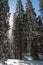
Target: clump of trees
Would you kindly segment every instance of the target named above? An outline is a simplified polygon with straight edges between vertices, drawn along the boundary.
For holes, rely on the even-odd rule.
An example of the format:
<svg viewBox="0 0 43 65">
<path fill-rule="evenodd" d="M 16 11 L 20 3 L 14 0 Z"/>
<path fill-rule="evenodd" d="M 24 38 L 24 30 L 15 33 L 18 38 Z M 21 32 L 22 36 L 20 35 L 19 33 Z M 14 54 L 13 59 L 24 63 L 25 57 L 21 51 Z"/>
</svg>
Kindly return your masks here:
<svg viewBox="0 0 43 65">
<path fill-rule="evenodd" d="M 43 22 L 42 24 L 43 19 L 42 21 L 43 17 L 42 19 L 43 16 L 41 15 L 37 17 L 37 16 L 32 5 L 32 2 L 29 0 L 27 0 L 26 7 L 26 11 L 24 11 L 23 5 L 21 0 L 17 0 L 16 9 L 16 11 L 13 16 L 13 29 L 12 27 L 13 31 L 12 29 L 13 37 L 13 53 L 15 54 L 13 54 L 15 57 L 15 59 L 22 59 L 24 54 L 28 52 L 30 52 L 31 57 L 32 55 L 33 60 L 38 60 L 39 58 L 39 54 L 38 56 L 39 53 L 43 54 Z M 0 58 L 4 58 L 2 57 L 7 58 L 9 58 L 9 55 L 11 59 L 9 48 L 9 44 L 10 46 L 8 37 L 9 25 L 9 9 L 8 0 L 0 0 Z M 43 7 L 41 7 L 43 5 L 40 5 L 40 9 L 42 15 L 43 14 L 42 10 L 43 12 Z M 41 4 L 41 1 L 40 2 Z"/>
<path fill-rule="evenodd" d="M 26 7 L 26 11 L 23 10 L 22 0 L 21 2 L 21 0 L 17 0 L 16 9 L 16 11 L 13 17 L 13 23 L 14 21 L 13 28 L 13 40 L 15 41 L 13 41 L 15 48 L 14 46 L 15 51 L 14 49 L 15 58 L 22 59 L 23 54 L 29 51 L 31 56 L 32 56 L 33 60 L 35 59 L 36 60 L 40 59 L 39 58 L 38 54 L 41 52 L 39 51 L 41 46 L 42 49 L 42 47 L 40 43 L 41 40 L 42 42 L 41 38 L 42 40 L 42 35 L 41 31 L 43 30 L 42 28 L 42 21 L 40 17 L 41 16 L 37 17 L 33 7 L 32 4 L 33 3 L 29 0 L 27 0 Z M 41 28 L 42 30 L 41 30 L 39 34 L 39 31 Z"/>
</svg>

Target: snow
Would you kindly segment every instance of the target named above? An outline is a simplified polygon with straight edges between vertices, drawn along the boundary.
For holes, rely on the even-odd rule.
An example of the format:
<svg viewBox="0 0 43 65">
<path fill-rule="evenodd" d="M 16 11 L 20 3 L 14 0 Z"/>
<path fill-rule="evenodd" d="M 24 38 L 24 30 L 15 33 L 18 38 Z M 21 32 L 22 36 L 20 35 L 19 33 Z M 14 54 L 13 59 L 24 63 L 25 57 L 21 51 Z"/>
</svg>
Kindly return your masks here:
<svg viewBox="0 0 43 65">
<path fill-rule="evenodd" d="M 0 65 L 43 65 L 43 60 L 39 60 L 35 61 L 37 60 L 32 60 L 32 58 L 29 53 L 27 53 L 23 55 L 23 59 L 22 60 L 14 59 L 8 59 L 4 60 L 4 59 L 0 61 Z M 40 57 L 42 57 L 41 54 Z"/>
<path fill-rule="evenodd" d="M 5 61 L 0 62 L 0 65 L 26 65 L 28 64 L 24 62 L 26 61 L 21 60 L 9 59 L 8 59 Z"/>
<path fill-rule="evenodd" d="M 28 60 L 32 60 L 32 56 L 31 58 L 30 53 L 25 53 L 27 54 L 24 54 L 23 60 L 30 61 Z M 38 55 L 41 61 L 42 59 L 43 61 L 43 55 L 39 53 Z"/>
<path fill-rule="evenodd" d="M 43 61 L 39 61 L 41 60 L 37 61 L 33 60 L 29 61 L 19 60 L 15 59 L 17 60 L 13 59 L 8 59 L 5 61 L 0 61 L 0 65 L 43 65 Z"/>
<path fill-rule="evenodd" d="M 32 56 L 31 58 L 30 53 L 25 53 L 23 59 L 24 60 L 28 61 L 33 59 L 32 58 Z"/>
<path fill-rule="evenodd" d="M 32 60 L 32 58 L 26 56 L 24 57 L 28 60 Z"/>
</svg>

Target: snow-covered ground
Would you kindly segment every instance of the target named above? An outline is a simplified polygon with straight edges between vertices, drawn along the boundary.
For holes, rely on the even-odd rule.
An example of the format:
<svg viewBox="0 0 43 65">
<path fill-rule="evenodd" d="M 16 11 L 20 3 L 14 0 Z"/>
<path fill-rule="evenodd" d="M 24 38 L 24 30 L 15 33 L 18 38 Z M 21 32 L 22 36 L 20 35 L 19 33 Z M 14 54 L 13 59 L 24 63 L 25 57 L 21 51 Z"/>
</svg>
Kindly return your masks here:
<svg viewBox="0 0 43 65">
<path fill-rule="evenodd" d="M 31 58 L 30 53 L 25 53 L 23 56 L 23 60 L 27 61 L 32 60 L 32 56 Z"/>
<path fill-rule="evenodd" d="M 25 55 L 24 53 L 23 60 L 24 60 L 28 61 L 33 59 L 32 58 L 30 55 L 30 53 L 26 53 Z M 43 55 L 39 54 L 38 57 L 39 55 L 40 60 L 43 60 Z"/>
<path fill-rule="evenodd" d="M 30 60 L 32 61 L 28 61 L 18 60 L 12 59 L 8 59 L 5 61 L 0 61 L 0 65 L 43 65 L 43 61 L 39 61 L 41 60 L 37 61 L 33 60 L 35 61 Z"/>
<path fill-rule="evenodd" d="M 23 60 L 13 59 L 6 59 L 5 61 L 3 60 L 0 61 L 0 65 L 43 65 L 43 60 L 39 60 L 35 61 L 37 60 L 32 60 L 32 56 L 31 58 L 30 54 L 26 53 L 28 54 L 24 54 L 23 56 Z M 40 57 L 42 57 L 41 55 Z"/>
</svg>

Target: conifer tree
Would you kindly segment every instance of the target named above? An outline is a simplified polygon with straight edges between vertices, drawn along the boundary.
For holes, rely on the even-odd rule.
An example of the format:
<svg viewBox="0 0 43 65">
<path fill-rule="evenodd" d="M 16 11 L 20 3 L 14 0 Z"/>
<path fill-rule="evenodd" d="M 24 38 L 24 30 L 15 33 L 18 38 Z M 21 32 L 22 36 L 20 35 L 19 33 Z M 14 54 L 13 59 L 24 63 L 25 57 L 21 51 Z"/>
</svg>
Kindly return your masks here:
<svg viewBox="0 0 43 65">
<path fill-rule="evenodd" d="M 41 17 L 39 16 L 37 20 L 38 24 L 37 29 L 38 34 L 37 39 L 38 37 L 38 43 L 37 41 L 38 45 L 38 49 L 39 51 L 37 52 L 43 54 L 43 40 L 42 42 L 43 38 L 43 27 Z"/>
<path fill-rule="evenodd" d="M 39 1 L 40 13 L 42 21 L 43 21 L 43 0 L 39 0 Z"/>
<path fill-rule="evenodd" d="M 29 0 L 27 0 L 27 11 L 26 9 L 27 14 L 28 24 L 28 29 L 29 35 L 28 36 L 29 42 L 31 45 L 31 55 L 33 59 L 38 59 L 38 50 L 37 52 L 38 48 L 37 45 L 38 47 L 37 41 L 36 43 L 34 39 L 36 39 L 36 24 L 37 26 L 36 19 L 36 13 L 34 11 L 34 7 L 33 9 L 32 2 Z M 34 41 L 34 42 L 33 43 L 33 41 Z"/>
<path fill-rule="evenodd" d="M 38 37 L 38 44 L 39 50 L 38 48 L 40 54 L 41 52 L 43 55 L 43 40 L 42 42 L 43 38 L 43 23 L 42 25 L 43 19 L 43 3 L 42 5 L 43 1 L 43 0 L 39 0 L 40 13 L 40 17 L 39 15 L 37 19 L 38 24 L 37 29 L 38 35 L 37 39 Z"/>
<path fill-rule="evenodd" d="M 15 37 L 14 35 L 15 40 L 14 38 L 15 42 L 15 44 L 14 42 L 15 46 L 15 58 L 22 59 L 23 46 L 24 42 L 24 31 L 23 33 L 24 27 L 24 17 L 23 19 L 24 15 L 24 12 L 22 2 L 21 0 L 17 0 L 16 9 L 16 14 L 15 12 L 16 17 L 14 16 L 16 19 L 14 19 L 15 21 L 15 28 L 14 33 Z M 13 27 L 14 29 L 14 24 Z"/>
<path fill-rule="evenodd" d="M 0 58 L 7 57 L 8 55 L 8 36 L 7 38 L 9 27 L 9 23 L 8 19 L 9 15 L 9 9 L 8 0 L 0 0 Z"/>
</svg>

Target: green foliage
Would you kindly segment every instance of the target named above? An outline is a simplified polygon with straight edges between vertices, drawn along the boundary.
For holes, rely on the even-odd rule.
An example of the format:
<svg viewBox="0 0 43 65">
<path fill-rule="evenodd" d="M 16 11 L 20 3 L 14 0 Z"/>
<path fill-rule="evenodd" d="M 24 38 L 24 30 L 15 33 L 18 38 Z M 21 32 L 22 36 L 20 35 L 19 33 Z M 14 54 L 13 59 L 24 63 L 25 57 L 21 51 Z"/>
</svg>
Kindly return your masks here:
<svg viewBox="0 0 43 65">
<path fill-rule="evenodd" d="M 7 49 L 8 47 L 7 43 L 8 45 L 7 41 L 8 43 L 7 37 L 7 33 L 9 29 L 9 23 L 8 19 L 9 11 L 8 0 L 1 0 L 0 3 L 0 51 L 2 56 L 0 56 L 1 57 L 3 57 L 3 55 L 6 57 L 6 55 L 3 54 L 8 54 L 7 53 L 7 50 L 9 49 Z M 7 46 L 6 47 L 6 45 L 7 45 Z"/>
</svg>

